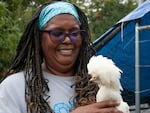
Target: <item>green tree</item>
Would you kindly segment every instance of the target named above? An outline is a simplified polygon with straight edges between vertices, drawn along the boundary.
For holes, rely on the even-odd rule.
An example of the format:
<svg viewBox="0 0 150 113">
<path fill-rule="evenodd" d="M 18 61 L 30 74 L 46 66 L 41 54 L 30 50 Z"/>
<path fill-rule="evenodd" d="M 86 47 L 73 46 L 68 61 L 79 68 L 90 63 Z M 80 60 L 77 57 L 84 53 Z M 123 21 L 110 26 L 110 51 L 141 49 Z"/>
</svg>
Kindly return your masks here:
<svg viewBox="0 0 150 113">
<path fill-rule="evenodd" d="M 15 43 L 17 43 L 17 37 L 20 36 L 20 31 L 18 27 L 17 20 L 16 20 L 11 16 L 11 12 L 12 11 L 8 10 L 8 6 L 5 2 L 1 2 L 3 3 L 0 3 L 0 16 L 1 14 L 0 21 L 0 54 L 1 52 L 0 57 L 0 72 L 4 71 L 5 67 L 9 66 L 8 65 L 8 61 L 9 62 L 11 58 L 12 57 L 9 57 L 14 55 Z"/>
</svg>

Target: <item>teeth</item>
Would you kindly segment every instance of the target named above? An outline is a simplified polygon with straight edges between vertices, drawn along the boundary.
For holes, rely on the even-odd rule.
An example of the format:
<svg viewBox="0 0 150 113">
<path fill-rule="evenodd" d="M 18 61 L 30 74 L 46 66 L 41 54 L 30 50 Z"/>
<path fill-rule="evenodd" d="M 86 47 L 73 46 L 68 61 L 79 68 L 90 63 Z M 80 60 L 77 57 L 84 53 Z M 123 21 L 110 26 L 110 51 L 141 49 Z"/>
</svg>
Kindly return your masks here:
<svg viewBox="0 0 150 113">
<path fill-rule="evenodd" d="M 59 51 L 63 54 L 72 54 L 72 50 L 61 50 Z"/>
</svg>

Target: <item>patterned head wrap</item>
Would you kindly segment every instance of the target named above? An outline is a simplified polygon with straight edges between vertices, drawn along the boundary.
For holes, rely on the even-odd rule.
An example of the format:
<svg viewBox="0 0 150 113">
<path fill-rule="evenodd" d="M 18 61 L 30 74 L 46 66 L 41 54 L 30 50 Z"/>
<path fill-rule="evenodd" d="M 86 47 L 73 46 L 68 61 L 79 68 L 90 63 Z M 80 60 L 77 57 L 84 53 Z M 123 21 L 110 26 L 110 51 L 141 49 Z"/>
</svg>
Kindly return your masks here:
<svg viewBox="0 0 150 113">
<path fill-rule="evenodd" d="M 79 16 L 76 10 L 76 9 L 71 3 L 59 1 L 60 2 L 57 2 L 50 4 L 44 8 L 41 12 L 39 16 L 39 21 L 38 26 L 40 30 L 44 27 L 45 27 L 45 26 L 48 22 L 49 21 L 54 17 L 60 14 L 70 14 L 74 16 L 80 24 L 79 17 Z"/>
</svg>

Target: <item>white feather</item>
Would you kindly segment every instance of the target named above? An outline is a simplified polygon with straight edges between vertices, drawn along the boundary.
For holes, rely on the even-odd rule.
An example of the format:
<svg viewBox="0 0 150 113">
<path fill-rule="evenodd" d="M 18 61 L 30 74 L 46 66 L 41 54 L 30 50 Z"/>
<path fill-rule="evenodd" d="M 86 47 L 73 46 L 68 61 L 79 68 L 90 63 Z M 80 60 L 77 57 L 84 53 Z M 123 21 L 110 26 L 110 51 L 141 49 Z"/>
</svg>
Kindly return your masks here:
<svg viewBox="0 0 150 113">
<path fill-rule="evenodd" d="M 117 109 L 121 110 L 124 113 L 129 113 L 129 107 L 127 103 L 123 101 L 120 90 L 123 90 L 121 85 L 120 81 L 122 70 L 118 68 L 112 60 L 107 58 L 108 57 L 104 57 L 101 55 L 97 56 L 94 56 L 90 58 L 88 65 L 87 63 L 88 74 L 90 74 L 92 78 L 90 79 L 97 83 L 100 89 L 99 90 L 97 93 L 96 98 L 97 102 L 108 100 L 117 100 L 121 102 L 119 106 L 117 106 Z"/>
</svg>

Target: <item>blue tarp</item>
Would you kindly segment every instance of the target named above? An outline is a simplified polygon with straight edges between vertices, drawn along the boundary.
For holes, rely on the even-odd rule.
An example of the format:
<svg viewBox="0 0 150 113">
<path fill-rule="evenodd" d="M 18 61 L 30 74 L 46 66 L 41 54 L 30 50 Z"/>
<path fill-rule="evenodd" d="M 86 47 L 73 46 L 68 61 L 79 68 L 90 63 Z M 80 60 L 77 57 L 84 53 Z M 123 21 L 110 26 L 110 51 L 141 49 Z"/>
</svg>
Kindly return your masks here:
<svg viewBox="0 0 150 113">
<path fill-rule="evenodd" d="M 118 67 L 123 70 L 123 72 L 121 80 L 124 90 L 122 94 L 125 100 L 130 104 L 135 104 L 134 95 L 135 97 L 135 24 L 138 20 L 140 26 L 150 25 L 150 0 L 148 0 L 145 2 L 123 18 L 96 40 L 94 41 L 94 45 L 96 49 L 97 55 L 102 54 L 100 55 L 106 56 L 110 58 L 115 62 Z M 141 30 L 139 34 L 139 42 L 140 48 L 139 46 L 140 52 L 139 56 L 140 58 L 140 91 L 141 103 L 150 103 L 150 29 L 148 30 Z"/>
</svg>

